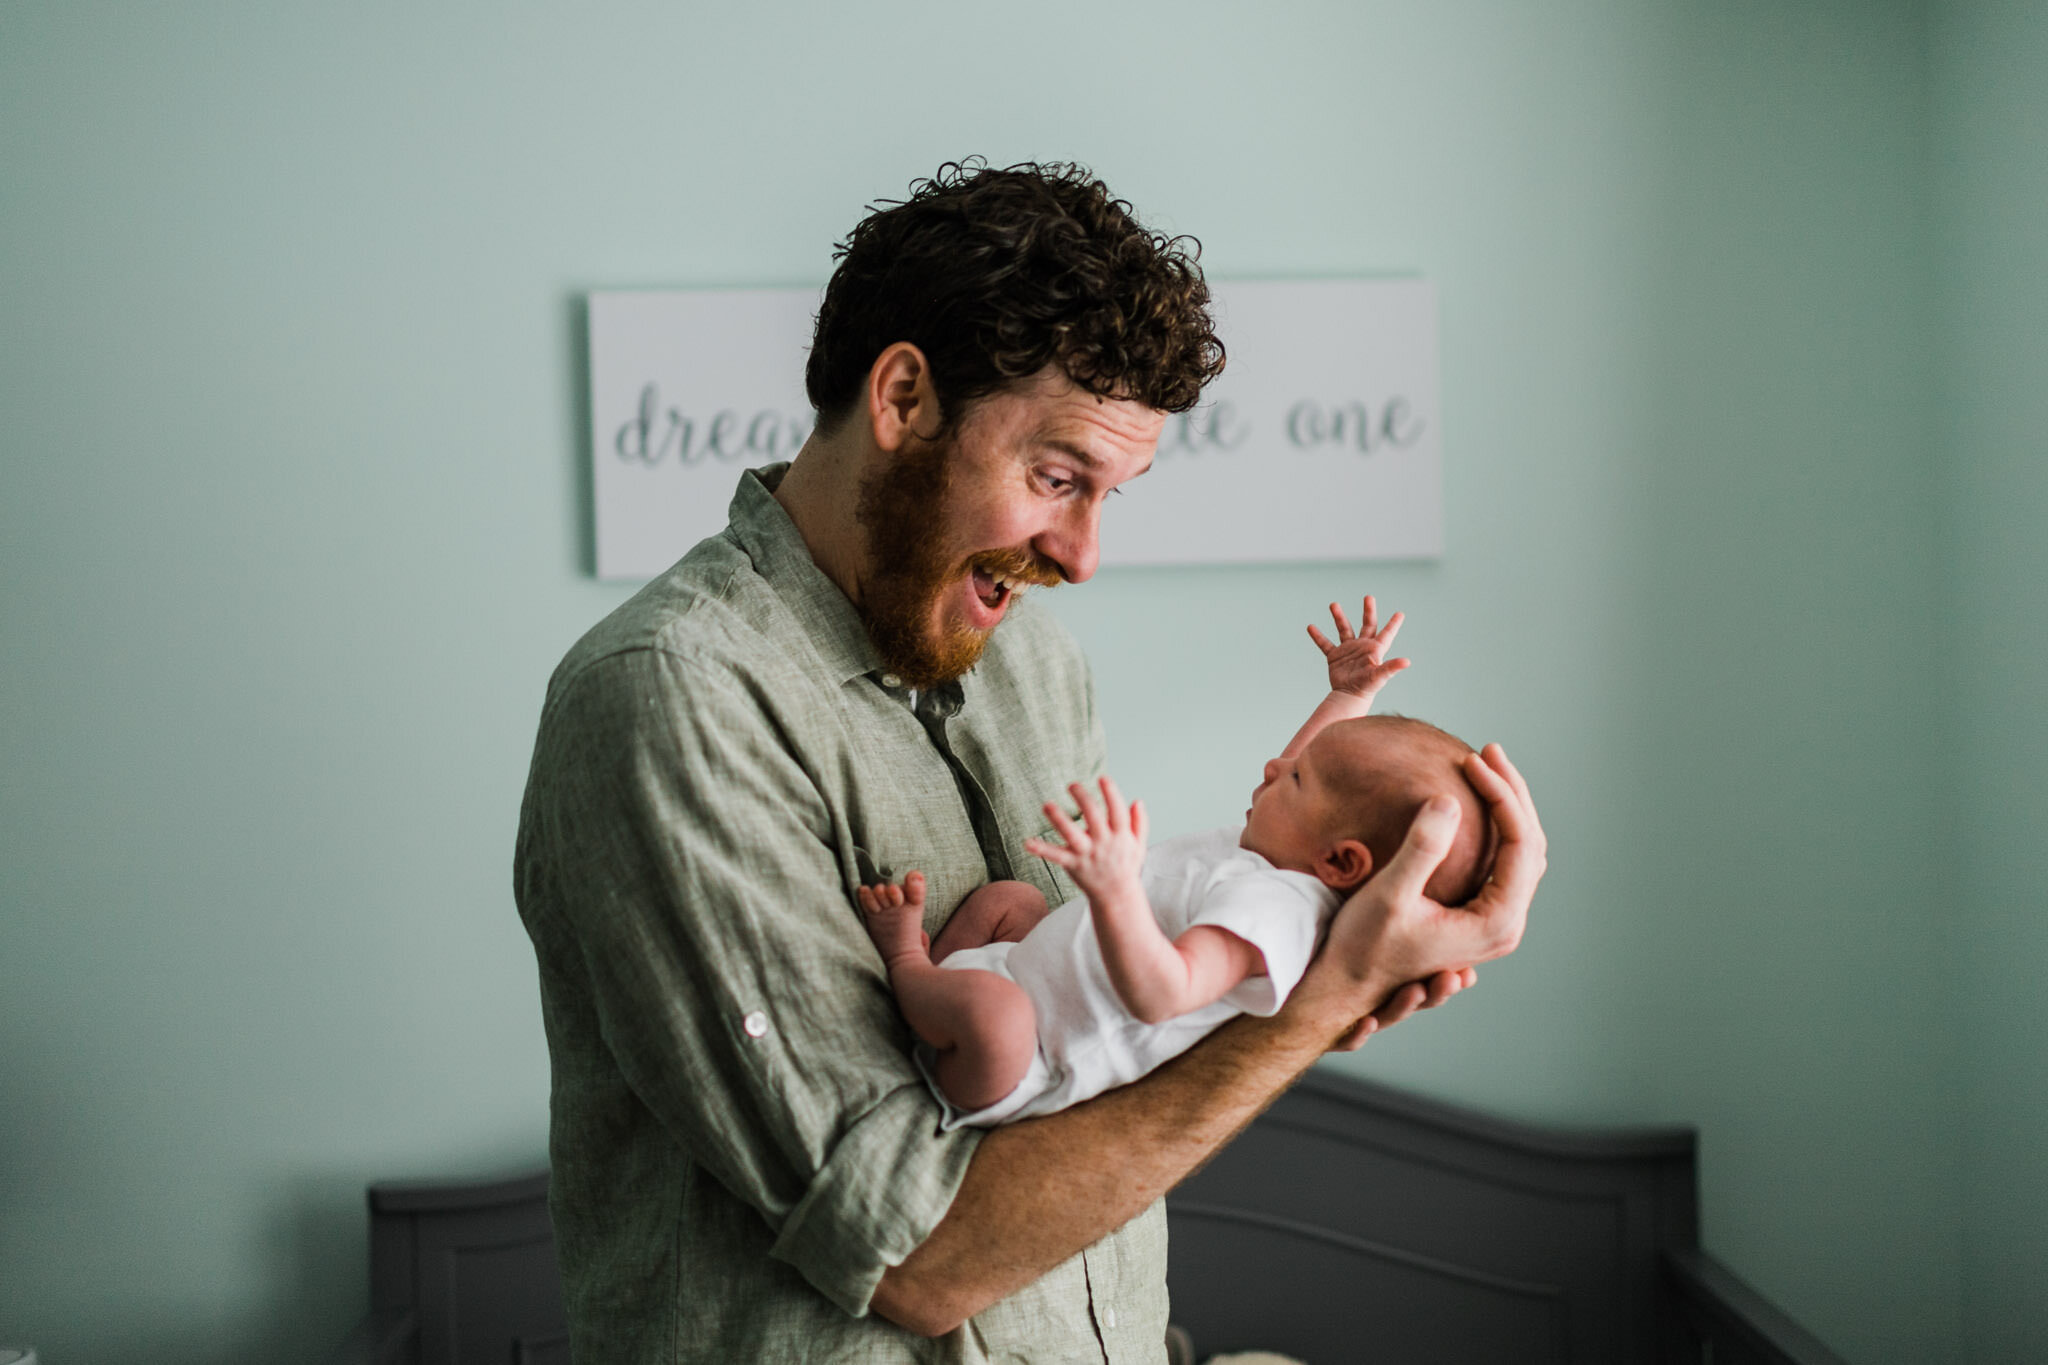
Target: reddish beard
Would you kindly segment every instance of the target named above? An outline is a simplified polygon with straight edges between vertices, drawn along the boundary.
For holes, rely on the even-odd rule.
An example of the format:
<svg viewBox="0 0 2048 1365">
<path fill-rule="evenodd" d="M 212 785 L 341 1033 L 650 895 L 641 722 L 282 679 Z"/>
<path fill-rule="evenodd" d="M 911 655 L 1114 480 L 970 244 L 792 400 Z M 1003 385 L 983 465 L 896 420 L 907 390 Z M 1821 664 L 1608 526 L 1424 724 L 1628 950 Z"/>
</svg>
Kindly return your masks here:
<svg viewBox="0 0 2048 1365">
<path fill-rule="evenodd" d="M 956 439 L 950 436 L 906 450 L 862 482 L 855 514 L 865 540 L 868 573 L 862 578 L 859 611 L 885 667 L 911 688 L 923 689 L 960 678 L 978 662 L 991 633 L 961 624 L 939 624 L 935 609 L 946 593 L 955 591 L 974 570 L 1003 575 L 1018 582 L 1050 585 L 1064 581 L 1058 566 L 1024 548 L 993 550 L 962 556 L 946 542 L 949 466 Z"/>
</svg>

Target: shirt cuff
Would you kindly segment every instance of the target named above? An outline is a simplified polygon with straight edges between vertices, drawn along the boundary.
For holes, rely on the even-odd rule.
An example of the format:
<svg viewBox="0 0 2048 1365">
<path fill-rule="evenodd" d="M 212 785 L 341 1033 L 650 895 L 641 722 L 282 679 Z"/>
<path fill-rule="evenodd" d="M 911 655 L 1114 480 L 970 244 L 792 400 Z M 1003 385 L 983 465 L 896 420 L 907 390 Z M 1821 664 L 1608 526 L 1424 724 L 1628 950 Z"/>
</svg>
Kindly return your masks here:
<svg viewBox="0 0 2048 1365">
<path fill-rule="evenodd" d="M 925 1239 L 948 1210 L 983 1133 L 978 1128 L 940 1132 L 935 1100 L 922 1084 L 896 1088 L 841 1136 L 801 1199 L 785 1219 L 770 1254 L 794 1266 L 817 1290 L 850 1315 L 862 1317 L 885 1269 L 902 1262 Z"/>
</svg>

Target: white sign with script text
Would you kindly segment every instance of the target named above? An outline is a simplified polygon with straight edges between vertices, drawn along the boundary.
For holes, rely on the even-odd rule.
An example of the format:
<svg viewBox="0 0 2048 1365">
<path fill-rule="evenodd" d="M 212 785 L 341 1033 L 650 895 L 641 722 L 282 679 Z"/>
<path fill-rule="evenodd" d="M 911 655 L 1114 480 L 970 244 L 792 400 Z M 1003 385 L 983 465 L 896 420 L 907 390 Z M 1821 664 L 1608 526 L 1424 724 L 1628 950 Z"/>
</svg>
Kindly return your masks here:
<svg viewBox="0 0 2048 1365">
<path fill-rule="evenodd" d="M 1432 285 L 1417 279 L 1326 279 L 1277 282 L 1212 282 L 1217 330 L 1227 349 L 1228 365 L 1193 411 L 1168 418 L 1152 471 L 1128 484 L 1103 513 L 1101 557 L 1105 566 L 1420 558 L 1442 554 L 1443 530 L 1436 300 Z M 722 530 L 739 471 L 792 457 L 815 424 L 802 383 L 819 290 L 801 289 L 598 292 L 589 297 L 593 483 L 598 574 L 604 578 L 647 578 L 662 572 L 699 540 Z"/>
</svg>

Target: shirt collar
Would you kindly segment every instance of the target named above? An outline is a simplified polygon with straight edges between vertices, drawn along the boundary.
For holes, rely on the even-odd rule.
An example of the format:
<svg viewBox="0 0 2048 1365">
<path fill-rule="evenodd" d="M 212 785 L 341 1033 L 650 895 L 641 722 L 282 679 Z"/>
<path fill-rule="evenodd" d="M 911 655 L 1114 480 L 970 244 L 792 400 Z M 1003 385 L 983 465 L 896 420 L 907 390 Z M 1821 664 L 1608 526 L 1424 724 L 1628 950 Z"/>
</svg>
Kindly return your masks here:
<svg viewBox="0 0 2048 1365">
<path fill-rule="evenodd" d="M 743 472 L 729 507 L 729 529 L 758 572 L 799 621 L 818 657 L 841 684 L 856 676 L 880 672 L 883 664 L 855 607 L 840 588 L 817 566 L 793 521 L 772 494 L 789 467 L 787 461 Z"/>
</svg>

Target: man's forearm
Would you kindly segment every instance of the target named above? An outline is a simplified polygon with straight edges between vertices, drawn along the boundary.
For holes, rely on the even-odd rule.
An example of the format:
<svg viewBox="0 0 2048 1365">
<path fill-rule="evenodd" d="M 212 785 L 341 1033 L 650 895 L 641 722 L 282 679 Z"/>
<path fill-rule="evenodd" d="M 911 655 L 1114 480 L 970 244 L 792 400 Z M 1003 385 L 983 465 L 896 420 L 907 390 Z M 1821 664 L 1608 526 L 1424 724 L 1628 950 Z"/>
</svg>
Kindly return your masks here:
<svg viewBox="0 0 2048 1365">
<path fill-rule="evenodd" d="M 1144 1079 L 1067 1110 L 989 1132 L 978 1148 L 947 1215 L 911 1256 L 885 1274 L 872 1303 L 880 1314 L 925 1335 L 940 1335 L 1121 1227 L 1206 1161 L 1328 1049 L 1344 1027 L 1282 1017 L 1240 1018 Z"/>
</svg>

